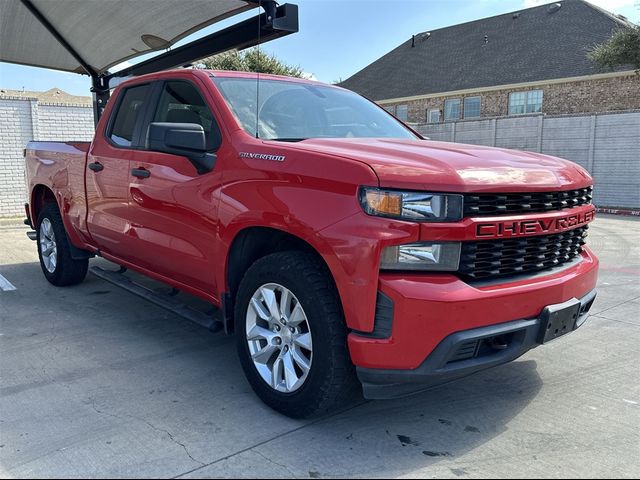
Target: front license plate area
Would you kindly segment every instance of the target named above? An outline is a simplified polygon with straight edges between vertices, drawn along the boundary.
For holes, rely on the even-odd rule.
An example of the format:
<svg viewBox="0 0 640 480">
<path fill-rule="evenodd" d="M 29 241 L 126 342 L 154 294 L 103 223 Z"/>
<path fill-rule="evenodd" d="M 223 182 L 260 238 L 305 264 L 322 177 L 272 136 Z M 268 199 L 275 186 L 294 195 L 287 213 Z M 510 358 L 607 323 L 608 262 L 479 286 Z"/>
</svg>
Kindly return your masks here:
<svg viewBox="0 0 640 480">
<path fill-rule="evenodd" d="M 573 331 L 576 327 L 576 321 L 578 318 L 581 305 L 580 301 L 575 298 L 567 302 L 561 304 L 548 306 L 543 311 L 541 316 L 542 320 L 542 327 L 540 333 L 539 343 L 543 344 Z"/>
</svg>

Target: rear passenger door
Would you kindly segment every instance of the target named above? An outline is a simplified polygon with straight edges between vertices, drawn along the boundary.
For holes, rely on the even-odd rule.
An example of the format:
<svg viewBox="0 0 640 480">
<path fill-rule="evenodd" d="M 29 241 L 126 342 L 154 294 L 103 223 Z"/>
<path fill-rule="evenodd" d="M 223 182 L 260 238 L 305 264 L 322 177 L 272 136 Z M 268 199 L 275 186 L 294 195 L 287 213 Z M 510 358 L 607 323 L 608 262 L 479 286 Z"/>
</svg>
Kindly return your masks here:
<svg viewBox="0 0 640 480">
<path fill-rule="evenodd" d="M 145 157 L 132 161 L 129 197 L 132 242 L 129 249 L 134 263 L 181 284 L 208 294 L 216 293 L 213 263 L 213 256 L 217 227 L 217 204 L 222 177 L 220 169 L 215 167 L 211 172 L 199 175 L 190 160 L 182 156 L 165 153 L 147 151 Z M 206 135 L 208 151 L 214 154 L 221 144 L 221 133 L 212 111 L 199 87 L 189 79 L 159 81 L 155 105 L 149 112 L 144 128 L 147 133 L 150 122 L 194 123 L 202 126 Z"/>
<path fill-rule="evenodd" d="M 96 138 L 88 154 L 86 181 L 88 211 L 87 222 L 90 235 L 103 253 L 119 257 L 126 256 L 123 247 L 123 237 L 129 232 L 129 198 L 130 160 L 140 153 L 142 147 L 140 140 L 145 113 L 151 99 L 152 83 L 146 83 L 123 88 L 112 101 L 116 102 L 106 126 L 102 131 L 96 131 Z"/>
</svg>

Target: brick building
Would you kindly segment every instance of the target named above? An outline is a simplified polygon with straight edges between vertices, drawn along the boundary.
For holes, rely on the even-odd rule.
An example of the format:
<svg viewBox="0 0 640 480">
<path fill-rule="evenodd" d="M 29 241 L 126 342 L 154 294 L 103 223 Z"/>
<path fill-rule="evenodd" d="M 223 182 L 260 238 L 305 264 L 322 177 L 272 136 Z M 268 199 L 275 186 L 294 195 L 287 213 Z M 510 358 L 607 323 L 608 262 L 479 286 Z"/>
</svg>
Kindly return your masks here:
<svg viewBox="0 0 640 480">
<path fill-rule="evenodd" d="M 371 98 L 405 121 L 417 123 L 437 123 L 491 117 L 513 116 L 540 113 L 552 115 L 565 114 L 580 114 L 640 109 L 640 77 L 630 68 L 622 68 L 614 72 L 603 72 L 586 57 L 593 45 L 607 41 L 614 31 L 632 25 L 623 17 L 617 16 L 581 0 L 564 0 L 558 2 L 423 33 L 415 36 L 345 81 L 341 85 Z"/>
<path fill-rule="evenodd" d="M 65 141 L 69 140 L 88 141 L 92 139 L 94 128 L 91 98 L 70 95 L 56 87 L 45 92 L 18 91 L 5 89 L 0 89 L 0 217 L 17 217 L 23 215 L 26 196 L 23 150 L 30 140 L 50 141 Z"/>
</svg>

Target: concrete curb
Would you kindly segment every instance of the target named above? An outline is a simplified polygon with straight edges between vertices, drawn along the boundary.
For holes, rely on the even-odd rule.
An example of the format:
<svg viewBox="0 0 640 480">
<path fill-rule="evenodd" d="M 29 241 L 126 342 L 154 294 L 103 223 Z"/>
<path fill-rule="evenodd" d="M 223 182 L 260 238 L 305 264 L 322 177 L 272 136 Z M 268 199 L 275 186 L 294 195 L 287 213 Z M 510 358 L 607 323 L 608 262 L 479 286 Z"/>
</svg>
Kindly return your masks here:
<svg viewBox="0 0 640 480">
<path fill-rule="evenodd" d="M 628 209 L 619 209 L 615 208 L 597 207 L 597 213 L 610 214 L 614 215 L 629 216 L 640 217 L 640 210 Z"/>
<path fill-rule="evenodd" d="M 23 226 L 23 218 L 19 217 L 15 217 L 11 218 L 0 218 L 0 226 Z"/>
</svg>

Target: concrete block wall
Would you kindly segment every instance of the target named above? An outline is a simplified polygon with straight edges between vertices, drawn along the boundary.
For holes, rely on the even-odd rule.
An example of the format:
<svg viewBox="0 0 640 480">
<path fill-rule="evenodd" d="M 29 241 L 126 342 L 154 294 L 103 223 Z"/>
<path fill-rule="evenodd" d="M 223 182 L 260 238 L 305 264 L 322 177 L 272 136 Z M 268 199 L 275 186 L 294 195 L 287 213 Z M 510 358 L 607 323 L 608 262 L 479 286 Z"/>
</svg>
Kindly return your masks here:
<svg viewBox="0 0 640 480">
<path fill-rule="evenodd" d="M 82 106 L 52 105 L 40 104 L 38 110 L 39 140 L 58 141 L 91 141 L 93 138 L 94 128 L 93 109 Z"/>
<path fill-rule="evenodd" d="M 23 150 L 27 142 L 33 138 L 32 105 L 36 101 L 22 100 L 9 100 L 1 99 L 0 104 L 0 217 L 11 217 L 19 215 L 24 209 L 25 190 Z"/>
<path fill-rule="evenodd" d="M 514 148 L 520 150 L 535 151 L 539 151 L 539 142 L 541 127 L 542 116 L 525 116 L 521 117 L 516 117 L 504 118 L 497 120 L 495 139 L 495 146 L 502 148 Z"/>
<path fill-rule="evenodd" d="M 23 216 L 26 197 L 23 150 L 28 142 L 34 140 L 47 141 L 91 141 L 94 129 L 92 108 L 88 106 L 40 103 L 34 98 L 6 98 L 0 98 L 0 218 Z"/>
<path fill-rule="evenodd" d="M 597 206 L 640 209 L 640 111 L 631 112 L 556 116 L 532 115 L 435 124 L 413 124 L 416 130 L 434 140 L 484 145 L 537 152 L 568 159 L 579 164 L 588 170 L 595 179 L 594 201 Z"/>
<path fill-rule="evenodd" d="M 427 135 L 431 140 L 438 141 L 455 141 L 457 123 L 442 123 L 440 124 L 429 124 L 428 126 L 422 125 L 412 125 L 419 132 Z"/>
<path fill-rule="evenodd" d="M 480 145 L 491 146 L 495 144 L 495 125 L 492 125 L 492 128 L 487 128 L 479 122 L 462 122 L 455 124 L 455 140 L 460 143 Z M 495 124 L 495 120 L 491 121 Z"/>
<path fill-rule="evenodd" d="M 593 146 L 592 132 L 595 122 L 595 116 L 584 116 L 582 117 L 567 117 L 545 118 L 544 123 L 542 146 L 542 151 L 547 154 L 563 158 L 570 159 L 588 170 L 593 167 L 590 164 L 590 153 Z"/>
<path fill-rule="evenodd" d="M 616 115 L 606 116 L 598 116 L 595 128 L 593 159 L 593 167 L 592 171 L 597 181 L 597 185 L 594 200 L 604 206 L 640 208 L 640 112 L 624 117 Z"/>
</svg>

